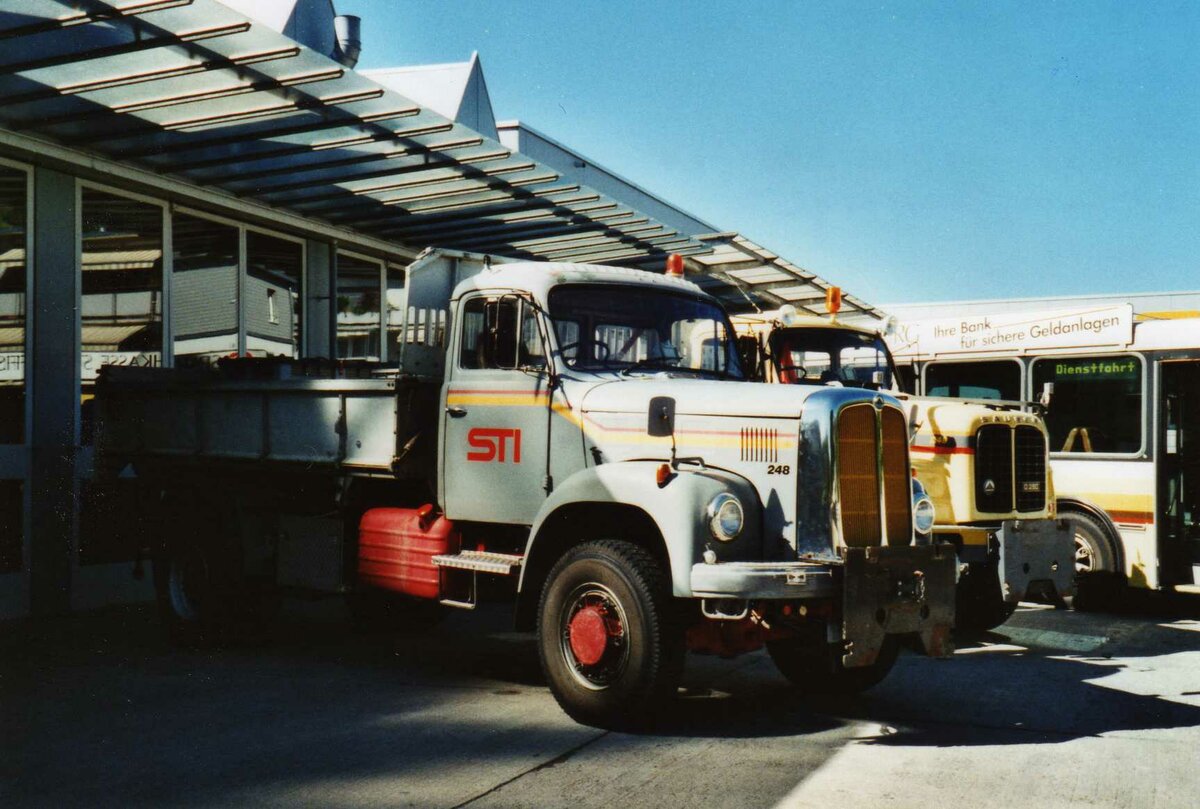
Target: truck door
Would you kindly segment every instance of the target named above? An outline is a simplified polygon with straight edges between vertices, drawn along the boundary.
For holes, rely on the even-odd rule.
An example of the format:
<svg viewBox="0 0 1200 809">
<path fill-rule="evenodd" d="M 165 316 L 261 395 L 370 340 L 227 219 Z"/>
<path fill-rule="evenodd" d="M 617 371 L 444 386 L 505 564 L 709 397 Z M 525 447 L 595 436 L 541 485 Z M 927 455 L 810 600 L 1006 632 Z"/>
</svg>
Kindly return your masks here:
<svg viewBox="0 0 1200 809">
<path fill-rule="evenodd" d="M 447 516 L 455 520 L 531 524 L 546 495 L 549 377 L 537 313 L 530 304 L 519 296 L 478 294 L 464 300 L 455 329 L 454 348 L 443 389 L 442 498 Z"/>
</svg>

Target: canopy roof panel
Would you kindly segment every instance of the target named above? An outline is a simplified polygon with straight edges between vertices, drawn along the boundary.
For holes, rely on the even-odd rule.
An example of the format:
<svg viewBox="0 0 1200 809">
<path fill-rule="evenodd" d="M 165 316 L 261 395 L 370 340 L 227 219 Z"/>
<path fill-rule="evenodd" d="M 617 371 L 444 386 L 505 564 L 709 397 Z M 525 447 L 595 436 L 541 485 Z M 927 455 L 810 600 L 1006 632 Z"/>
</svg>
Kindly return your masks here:
<svg viewBox="0 0 1200 809">
<path fill-rule="evenodd" d="M 697 240 L 712 248 L 707 253 L 690 255 L 684 262 L 690 278 L 719 299 L 733 312 L 766 311 L 788 304 L 795 306 L 801 313 L 825 314 L 826 291 L 834 285 L 813 273 L 787 261 L 736 233 L 717 233 L 696 236 Z M 841 314 L 846 318 L 863 317 L 883 320 L 888 316 L 883 311 L 852 295 L 843 294 Z"/>
<path fill-rule="evenodd" d="M 562 261 L 661 262 L 667 252 L 703 253 L 710 247 L 592 189 L 563 179 L 559 173 L 431 110 L 213 0 L 22 0 L 0 12 L 0 128 L 108 158 L 412 248 L 435 246 Z"/>
</svg>

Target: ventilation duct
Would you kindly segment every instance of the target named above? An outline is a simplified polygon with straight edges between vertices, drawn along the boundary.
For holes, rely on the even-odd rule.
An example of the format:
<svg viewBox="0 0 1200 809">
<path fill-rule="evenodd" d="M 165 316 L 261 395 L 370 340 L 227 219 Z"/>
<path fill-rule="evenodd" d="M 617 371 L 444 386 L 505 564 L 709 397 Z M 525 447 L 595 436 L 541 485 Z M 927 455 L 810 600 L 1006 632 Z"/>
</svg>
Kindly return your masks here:
<svg viewBox="0 0 1200 809">
<path fill-rule="evenodd" d="M 355 67 L 361 53 L 361 20 L 358 16 L 350 15 L 339 15 L 334 18 L 334 29 L 338 51 L 338 61 L 349 68 Z"/>
</svg>

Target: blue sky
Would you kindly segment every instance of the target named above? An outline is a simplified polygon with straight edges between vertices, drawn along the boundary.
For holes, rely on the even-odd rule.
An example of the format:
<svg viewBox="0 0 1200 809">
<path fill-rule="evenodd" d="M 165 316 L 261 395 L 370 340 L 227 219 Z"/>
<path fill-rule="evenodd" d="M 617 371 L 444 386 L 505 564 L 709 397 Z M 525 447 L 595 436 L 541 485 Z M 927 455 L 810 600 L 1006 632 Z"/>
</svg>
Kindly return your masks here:
<svg viewBox="0 0 1200 809">
<path fill-rule="evenodd" d="M 479 50 L 498 119 L 518 118 L 722 229 L 735 230 L 872 302 L 889 302 L 1200 289 L 1200 3 L 918 3 L 446 2 L 336 0 L 338 11 L 363 17 L 363 68 L 464 60 Z"/>
</svg>

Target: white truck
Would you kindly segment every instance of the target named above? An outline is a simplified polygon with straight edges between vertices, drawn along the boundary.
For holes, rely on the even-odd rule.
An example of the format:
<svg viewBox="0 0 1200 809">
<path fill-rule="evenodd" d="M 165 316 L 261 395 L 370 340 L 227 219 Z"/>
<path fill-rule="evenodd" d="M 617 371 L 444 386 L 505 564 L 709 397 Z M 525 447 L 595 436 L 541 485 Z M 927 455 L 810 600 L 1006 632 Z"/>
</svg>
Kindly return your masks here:
<svg viewBox="0 0 1200 809">
<path fill-rule="evenodd" d="M 859 690 L 882 680 L 906 637 L 931 656 L 951 654 L 956 562 L 951 548 L 915 544 L 908 436 L 902 404 L 883 391 L 758 385 L 743 382 L 730 321 L 716 301 L 681 278 L 602 266 L 507 262 L 445 251 L 425 253 L 410 269 L 399 368 L 276 359 L 235 359 L 214 370 L 105 368 L 99 386 L 99 463 L 114 474 L 134 474 L 161 505 L 151 553 L 161 612 L 178 633 L 210 632 L 251 613 L 262 596 L 286 587 L 345 594 L 429 621 L 431 605 L 470 608 L 486 593 L 507 589 L 514 599 L 517 628 L 537 631 L 544 676 L 563 709 L 580 721 L 611 727 L 643 721 L 675 690 L 687 650 L 732 656 L 765 646 L 784 675 L 807 689 Z"/>
</svg>

